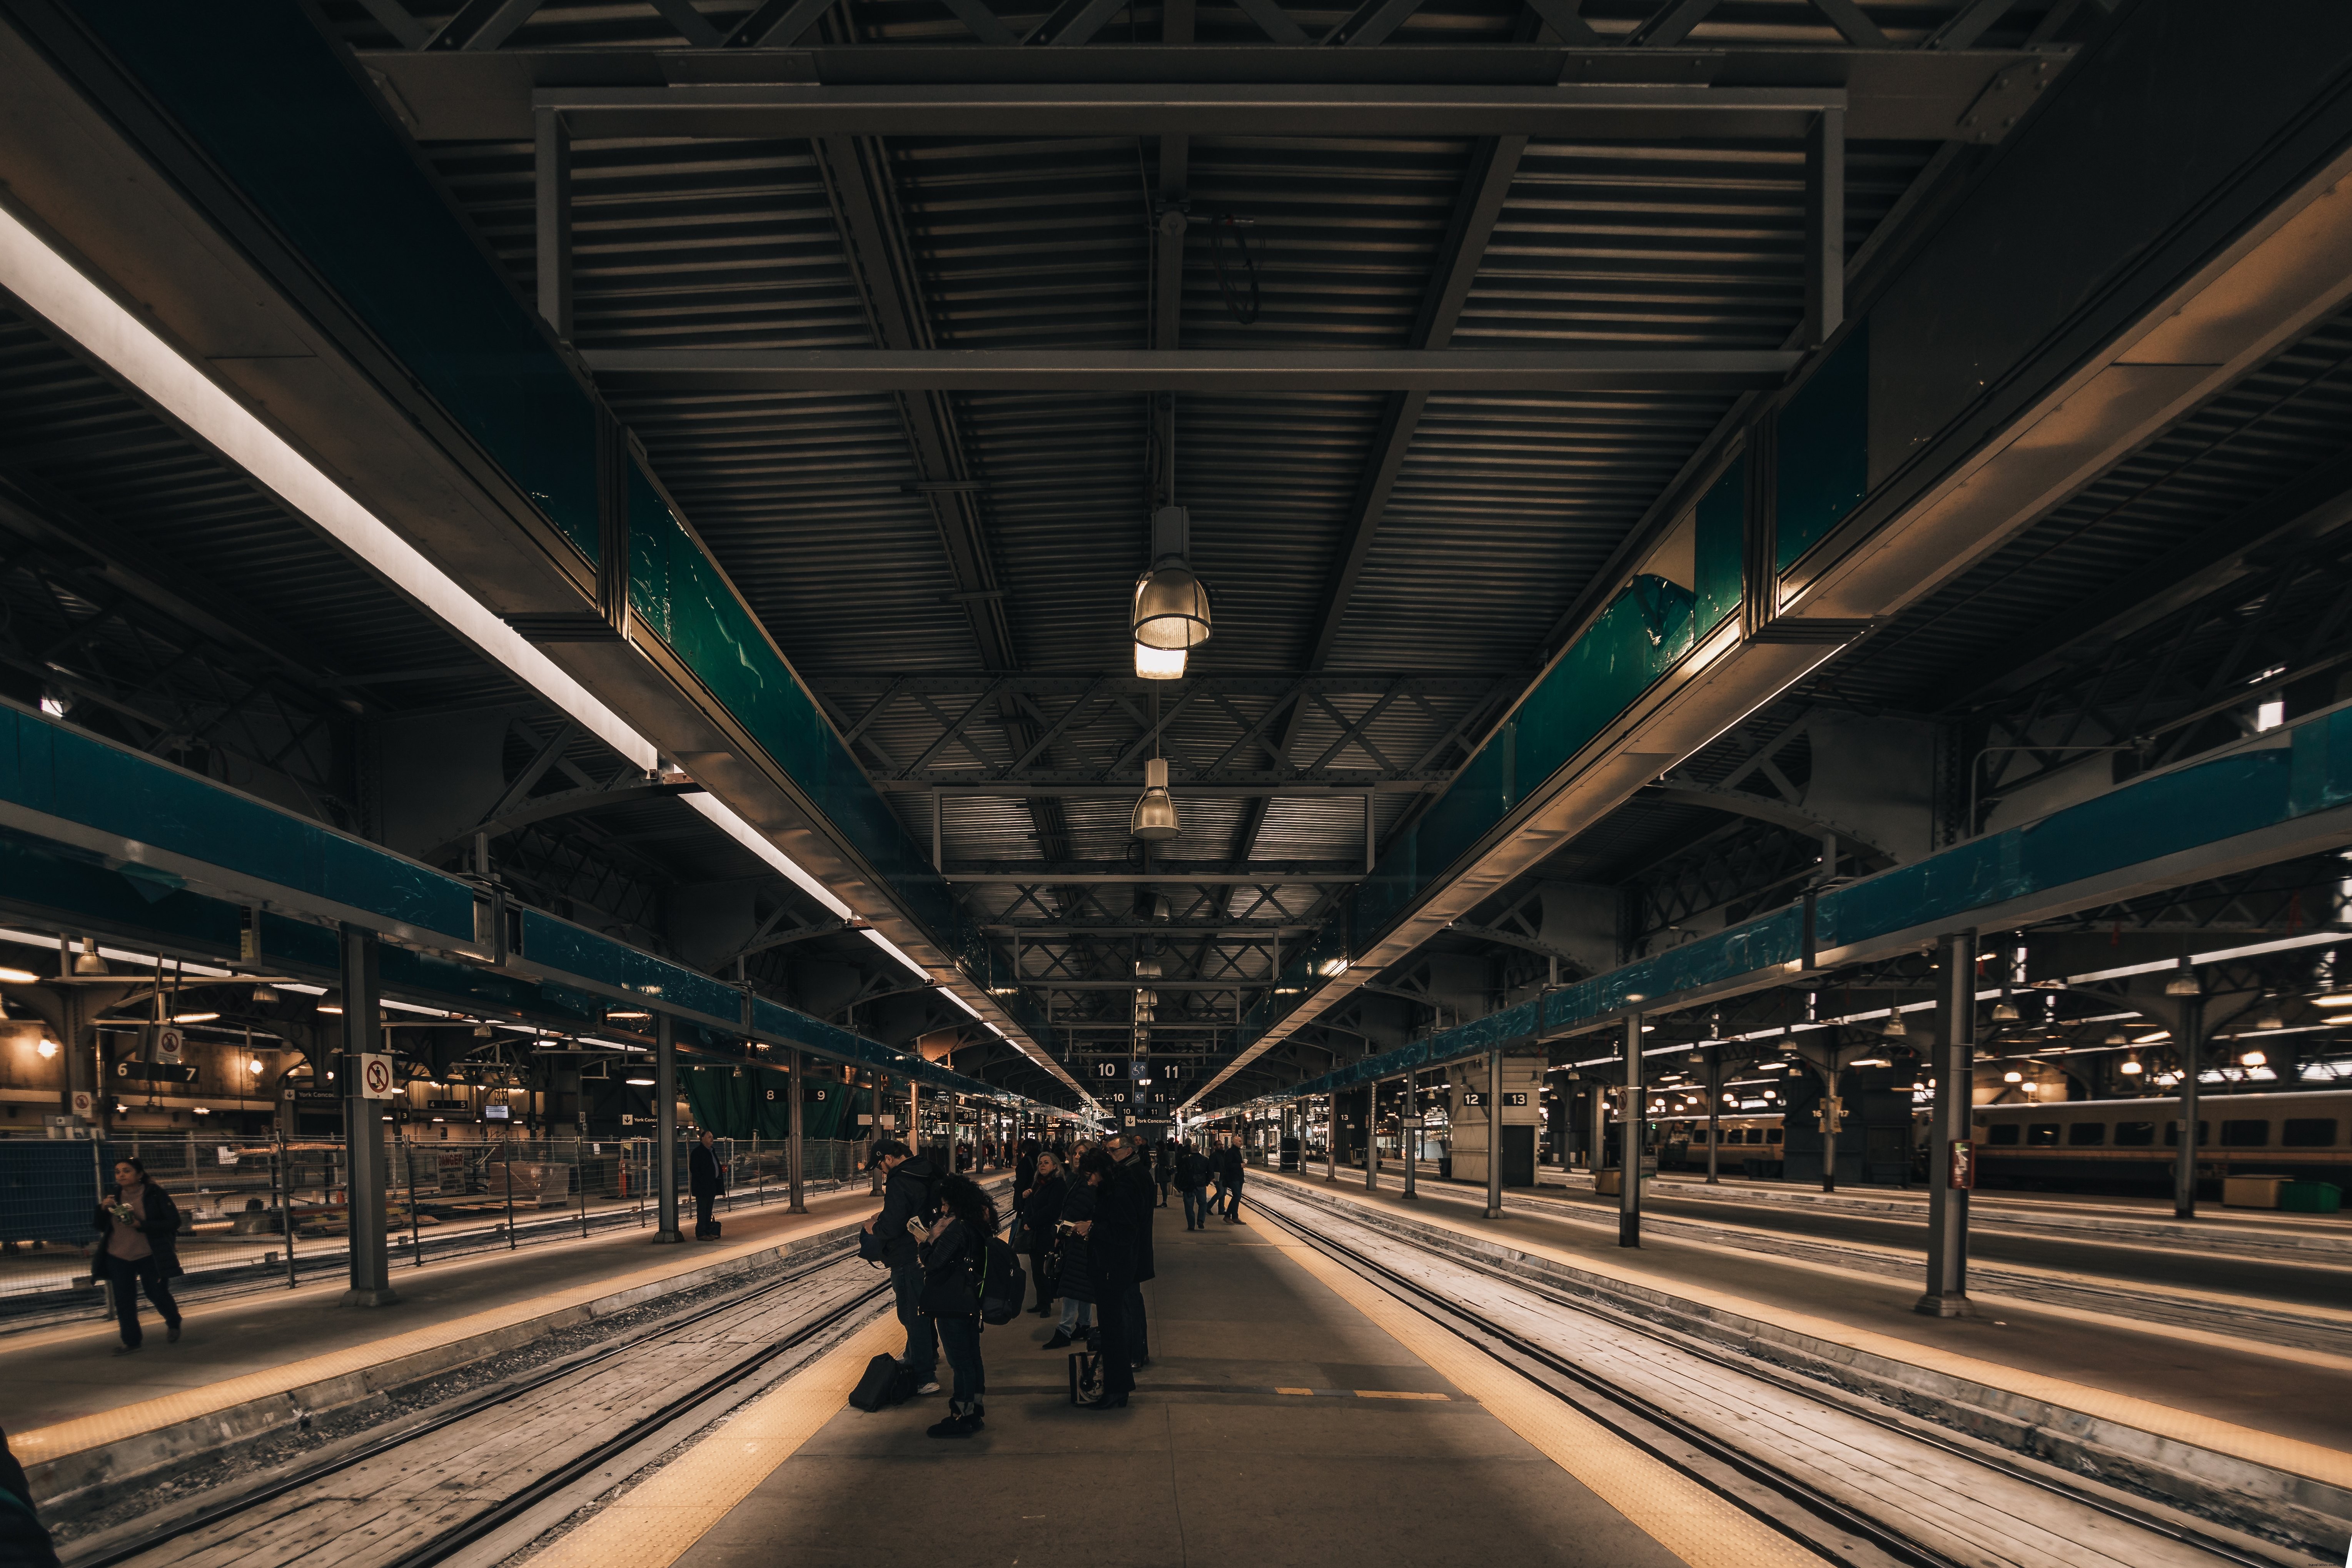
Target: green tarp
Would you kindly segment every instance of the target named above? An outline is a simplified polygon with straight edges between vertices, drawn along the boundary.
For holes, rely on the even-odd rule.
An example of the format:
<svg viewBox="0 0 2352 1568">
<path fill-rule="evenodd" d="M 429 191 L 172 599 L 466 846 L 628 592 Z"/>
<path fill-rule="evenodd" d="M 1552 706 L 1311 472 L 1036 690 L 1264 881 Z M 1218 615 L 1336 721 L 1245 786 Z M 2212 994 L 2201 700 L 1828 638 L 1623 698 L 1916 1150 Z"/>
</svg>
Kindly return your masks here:
<svg viewBox="0 0 2352 1568">
<path fill-rule="evenodd" d="M 695 1125 L 727 1138 L 751 1138 L 781 1141 L 790 1136 L 790 1076 L 784 1070 L 751 1065 L 738 1066 L 684 1066 L 677 1076 Z M 814 1080 L 808 1085 L 803 1135 L 808 1140 L 857 1139 L 862 1131 L 856 1115 L 868 1110 L 872 1092 L 834 1081 Z"/>
</svg>

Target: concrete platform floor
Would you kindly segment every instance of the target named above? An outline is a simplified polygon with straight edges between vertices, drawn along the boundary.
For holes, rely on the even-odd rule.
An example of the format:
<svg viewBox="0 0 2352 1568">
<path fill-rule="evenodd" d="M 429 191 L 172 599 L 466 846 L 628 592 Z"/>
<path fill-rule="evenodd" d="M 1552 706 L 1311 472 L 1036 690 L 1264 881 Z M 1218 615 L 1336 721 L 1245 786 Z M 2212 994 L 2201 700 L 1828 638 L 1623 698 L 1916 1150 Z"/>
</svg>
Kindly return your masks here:
<svg viewBox="0 0 2352 1568">
<path fill-rule="evenodd" d="M 1636 1250 L 1617 1247 L 1613 1233 L 1580 1224 L 1511 1212 L 1498 1221 L 1480 1218 L 1484 1194 L 1424 1183 L 1421 1198 L 1407 1205 L 1395 1177 L 1368 1194 L 1359 1171 L 1327 1188 L 1317 1173 L 1303 1185 L 1503 1238 L 1532 1242 L 1602 1269 L 1633 1268 L 1664 1282 L 1700 1289 L 2034 1374 L 2087 1385 L 2225 1422 L 2340 1450 L 2352 1450 L 2352 1342 L 2342 1358 L 2305 1358 L 2217 1336 L 2203 1342 L 2157 1333 L 2129 1320 L 2005 1306 L 1972 1317 L 1934 1320 L 1912 1310 L 1922 1285 L 1651 1237 Z M 1252 1182 L 1299 1181 L 1253 1173 Z"/>
<path fill-rule="evenodd" d="M 1154 1235 L 1159 1279 L 1146 1288 L 1154 1355 L 1129 1409 L 1097 1414 L 1066 1404 L 1066 1352 L 1040 1350 L 1052 1327 L 1034 1316 L 985 1332 L 987 1430 L 966 1441 L 930 1440 L 924 1427 L 945 1413 L 938 1398 L 872 1415 L 843 1408 L 677 1560 L 682 1568 L 936 1562 L 1129 1568 L 1244 1563 L 1341 1568 L 1525 1563 L 1669 1568 L 1680 1559 L 1248 1225 L 1188 1234 L 1175 1207 L 1160 1211 Z M 1286 1395 L 1260 1391 L 1278 1387 L 1445 1394 L 1444 1401 Z"/>
<path fill-rule="evenodd" d="M 399 1302 L 373 1310 L 344 1306 L 342 1279 L 185 1305 L 183 1341 L 168 1345 L 152 1304 L 141 1300 L 144 1348 L 127 1357 L 111 1353 L 120 1341 L 111 1318 L 0 1338 L 0 1386 L 6 1389 L 5 1425 L 13 1435 L 221 1383 L 364 1348 L 374 1342 L 486 1314 L 534 1315 L 536 1300 L 551 1293 L 667 1265 L 687 1272 L 727 1254 L 778 1245 L 795 1231 L 832 1228 L 862 1218 L 878 1205 L 869 1193 L 860 1191 L 810 1198 L 807 1215 L 791 1216 L 782 1204 L 738 1209 L 723 1217 L 723 1241 L 656 1247 L 650 1227 L 598 1234 L 584 1241 L 541 1243 L 509 1252 L 481 1254 L 391 1270 Z"/>
</svg>

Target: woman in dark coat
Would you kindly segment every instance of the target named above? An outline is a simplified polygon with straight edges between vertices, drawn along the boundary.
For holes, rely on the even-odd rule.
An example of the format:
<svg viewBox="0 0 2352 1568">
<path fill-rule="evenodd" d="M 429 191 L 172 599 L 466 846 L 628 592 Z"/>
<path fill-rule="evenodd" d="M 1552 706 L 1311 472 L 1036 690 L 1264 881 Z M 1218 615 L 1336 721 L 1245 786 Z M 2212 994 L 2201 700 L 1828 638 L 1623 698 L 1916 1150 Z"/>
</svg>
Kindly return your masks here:
<svg viewBox="0 0 2352 1568">
<path fill-rule="evenodd" d="M 1057 1256 L 1060 1243 L 1057 1229 L 1068 1185 L 1058 1161 L 1049 1150 L 1034 1154 L 1035 1168 L 1020 1205 L 1023 1230 L 1039 1299 L 1034 1310 L 1039 1316 L 1051 1316 L 1057 1289 L 1047 1262 Z"/>
<path fill-rule="evenodd" d="M 1068 1345 L 1090 1330 L 1097 1294 L 1087 1235 L 1098 1210 L 1102 1176 L 1099 1172 L 1076 1176 L 1067 1182 L 1058 1223 L 1061 1239 L 1056 1290 L 1064 1304 L 1056 1331 L 1044 1348 L 1051 1350 Z M 1081 1167 L 1088 1156 L 1081 1156 Z"/>
<path fill-rule="evenodd" d="M 955 1377 L 948 1417 L 927 1429 L 931 1437 L 965 1437 L 983 1426 L 984 1372 L 980 1345 L 982 1331 L 981 1274 L 987 1243 L 1000 1226 L 994 1201 L 970 1178 L 950 1175 L 941 1183 L 941 1215 L 917 1246 L 925 1277 L 919 1304 L 922 1313 L 935 1321 L 941 1348 Z"/>
<path fill-rule="evenodd" d="M 140 1350 L 143 1338 L 138 1317 L 138 1291 L 142 1286 L 167 1327 L 167 1342 L 178 1342 L 183 1317 L 170 1289 L 169 1280 L 184 1273 L 175 1255 L 181 1215 L 170 1195 L 147 1179 L 143 1165 L 135 1156 L 117 1161 L 114 1169 L 117 1184 L 95 1211 L 93 1226 L 104 1239 L 96 1247 L 93 1275 L 110 1281 L 122 1343 L 115 1353 L 123 1354 Z"/>
</svg>

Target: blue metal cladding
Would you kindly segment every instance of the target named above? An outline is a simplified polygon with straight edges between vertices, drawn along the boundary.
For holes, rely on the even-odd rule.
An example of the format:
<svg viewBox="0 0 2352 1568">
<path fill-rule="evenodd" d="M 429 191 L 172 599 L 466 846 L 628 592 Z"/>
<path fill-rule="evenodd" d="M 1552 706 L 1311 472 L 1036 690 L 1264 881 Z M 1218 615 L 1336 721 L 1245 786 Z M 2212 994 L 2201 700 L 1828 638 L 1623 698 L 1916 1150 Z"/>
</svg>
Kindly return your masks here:
<svg viewBox="0 0 2352 1568">
<path fill-rule="evenodd" d="M 1781 409 L 1777 423 L 1774 529 L 1777 569 L 1784 572 L 1860 504 L 1868 488 L 1869 326 L 1865 318 L 1857 324 Z"/>
<path fill-rule="evenodd" d="M 139 930 L 155 932 L 158 942 L 177 950 L 228 955 L 237 952 L 242 912 L 235 906 L 189 891 L 163 889 L 150 880 L 125 876 L 92 852 L 0 827 L 0 896 L 10 909 L 70 925 L 77 921 L 97 930 Z"/>
<path fill-rule="evenodd" d="M 469 884 L 173 766 L 15 706 L 0 706 L 0 799 L 116 838 L 223 869 L 241 879 L 268 883 L 362 911 L 386 922 L 469 942 L 473 935 L 474 892 Z M 133 863 L 120 870 L 167 889 L 174 880 L 168 872 Z"/>
<path fill-rule="evenodd" d="M 733 985 L 535 910 L 522 910 L 520 955 L 530 967 L 544 967 L 620 988 L 674 1007 L 721 1019 L 740 1019 L 742 993 Z"/>
<path fill-rule="evenodd" d="M 1696 510 L 1694 617 L 1696 632 L 1703 636 L 1739 609 L 1742 598 L 1743 543 L 1745 533 L 1747 460 L 1743 453 L 1703 496 Z"/>
<path fill-rule="evenodd" d="M 1967 930 L 1976 914 L 2017 899 L 2044 895 L 2352 803 L 2352 708 L 2306 719 L 2267 744 L 2160 773 L 2029 823 L 1824 893 L 1815 906 L 1814 947 L 1824 952 L 1940 923 Z M 1665 1011 L 1703 988 L 1792 969 L 1804 961 L 1803 909 L 1792 905 L 1696 941 L 1296 1086 L 1286 1096 L 1326 1093 L 1432 1063 L 1454 1060 L 1512 1042 L 1576 1029 L 1639 1006 L 1647 1011 Z"/>
</svg>

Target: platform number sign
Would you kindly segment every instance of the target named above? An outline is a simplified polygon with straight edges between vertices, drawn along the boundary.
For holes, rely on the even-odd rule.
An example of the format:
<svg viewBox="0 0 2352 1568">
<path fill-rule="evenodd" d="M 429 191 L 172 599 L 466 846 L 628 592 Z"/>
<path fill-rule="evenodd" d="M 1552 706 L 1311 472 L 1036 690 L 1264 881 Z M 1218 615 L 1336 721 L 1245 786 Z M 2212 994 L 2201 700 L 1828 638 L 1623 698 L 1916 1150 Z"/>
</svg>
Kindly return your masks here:
<svg viewBox="0 0 2352 1568">
<path fill-rule="evenodd" d="M 1097 1064 L 1097 1075 L 1106 1079 L 1120 1077 L 1119 1067 L 1116 1061 L 1106 1060 Z"/>
<path fill-rule="evenodd" d="M 370 1100 L 388 1100 L 394 1098 L 396 1087 L 396 1078 L 391 1055 L 378 1053 L 362 1053 L 359 1058 L 359 1075 L 362 1096 Z"/>
</svg>

